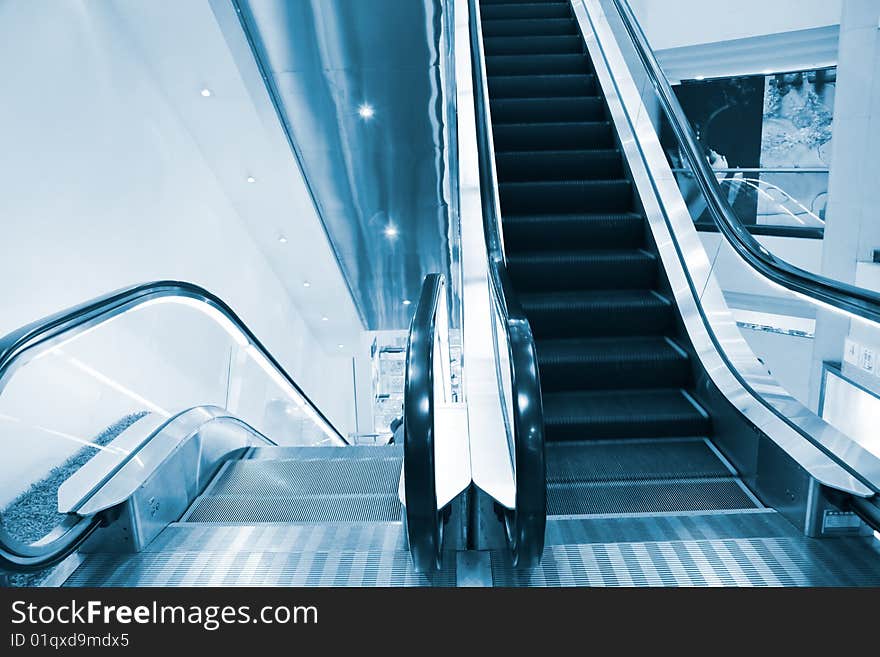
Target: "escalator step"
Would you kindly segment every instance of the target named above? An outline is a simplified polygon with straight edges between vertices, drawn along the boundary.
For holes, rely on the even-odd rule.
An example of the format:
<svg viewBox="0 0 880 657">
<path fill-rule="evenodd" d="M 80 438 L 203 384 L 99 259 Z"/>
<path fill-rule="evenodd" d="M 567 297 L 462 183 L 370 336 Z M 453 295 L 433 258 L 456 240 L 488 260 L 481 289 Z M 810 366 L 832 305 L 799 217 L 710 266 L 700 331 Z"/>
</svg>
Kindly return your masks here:
<svg viewBox="0 0 880 657">
<path fill-rule="evenodd" d="M 616 214 L 515 215 L 504 218 L 503 225 L 505 245 L 510 254 L 518 250 L 590 248 L 600 244 L 605 248 L 635 248 L 644 245 L 644 220 L 640 215 L 633 213 Z"/>
<path fill-rule="evenodd" d="M 486 56 L 522 54 L 530 55 L 537 54 L 584 53 L 583 39 L 578 34 L 568 36 L 505 37 L 484 37 L 484 49 Z"/>
<path fill-rule="evenodd" d="M 480 12 L 481 18 L 485 20 L 490 19 L 548 18 L 571 18 L 570 5 L 566 2 L 532 2 L 509 2 L 487 4 L 483 3 Z"/>
<path fill-rule="evenodd" d="M 534 151 L 496 152 L 496 163 L 499 182 L 516 182 L 546 180 L 568 180 L 611 179 L 623 177 L 623 162 L 620 152 L 615 149 L 588 149 L 590 150 Z"/>
<path fill-rule="evenodd" d="M 261 495 L 267 497 L 308 496 L 322 494 L 382 494 L 391 495 L 397 492 L 402 464 L 402 458 L 386 458 L 360 459 L 343 457 L 318 460 L 241 460 L 228 462 L 207 491 L 211 495 Z"/>
<path fill-rule="evenodd" d="M 621 213 L 631 211 L 633 203 L 631 182 L 625 179 L 615 180 L 541 181 L 523 182 L 509 182 L 499 184 L 502 214 L 506 216 L 546 212 L 555 214 L 578 213 Z"/>
<path fill-rule="evenodd" d="M 639 438 L 672 436 L 680 437 L 709 435 L 710 425 L 705 412 L 700 409 L 679 389 L 646 389 L 642 390 L 619 390 L 556 392 L 543 395 L 545 434 L 547 441 Z"/>
<path fill-rule="evenodd" d="M 544 98 L 596 96 L 596 84 L 594 74 L 562 74 L 560 75 L 490 75 L 487 80 L 490 97 L 494 99 L 507 98 Z"/>
<path fill-rule="evenodd" d="M 507 55 L 486 57 L 486 70 L 488 76 L 523 76 L 547 74 L 551 75 L 572 74 L 588 74 L 592 73 L 588 58 L 580 54 L 551 54 L 549 55 Z"/>
<path fill-rule="evenodd" d="M 542 389 L 545 393 L 566 390 L 645 388 L 657 388 L 665 386 L 686 386 L 689 382 L 691 375 L 688 355 L 666 337 L 623 337 L 586 339 L 544 340 L 536 343 Z"/>
<path fill-rule="evenodd" d="M 482 30 L 484 37 L 502 37 L 543 36 L 579 35 L 577 24 L 571 16 L 564 18 L 531 18 L 509 19 L 482 19 Z"/>
<path fill-rule="evenodd" d="M 397 493 L 389 495 L 315 495 L 307 497 L 267 497 L 263 495 L 224 495 L 218 496 L 206 495 L 197 499 L 185 517 L 184 523 L 240 523 L 373 522 L 388 522 L 401 520 L 401 506 Z"/>
<path fill-rule="evenodd" d="M 703 439 L 682 439 L 666 438 L 655 440 L 601 441 L 548 443 L 546 447 L 547 478 L 549 483 L 561 483 L 647 480 L 714 477 L 728 477 L 732 474 Z"/>
<path fill-rule="evenodd" d="M 609 122 L 594 122 L 519 124 L 500 124 L 493 127 L 494 145 L 497 152 L 514 151 L 557 150 L 581 150 L 590 148 L 607 149 L 615 147 L 612 131 Z"/>
<path fill-rule="evenodd" d="M 548 338 L 622 336 L 663 334 L 670 326 L 673 316 L 673 308 L 670 301 L 654 291 L 631 290 L 589 291 L 521 294 L 520 299 L 537 340 Z"/>
<path fill-rule="evenodd" d="M 490 102 L 490 109 L 494 127 L 506 123 L 530 123 L 591 122 L 605 120 L 603 100 L 599 96 L 588 97 L 558 98 L 497 99 Z"/>
<path fill-rule="evenodd" d="M 548 486 L 548 515 L 571 515 L 639 513 L 658 513 L 731 510 L 757 508 L 753 501 L 733 478 L 720 479 L 623 482 L 592 484 L 553 484 Z"/>
<path fill-rule="evenodd" d="M 654 287 L 657 275 L 657 265 L 655 255 L 643 250 L 608 251 L 604 250 L 588 250 L 584 251 L 555 251 L 517 252 L 509 254 L 507 265 L 516 288 L 522 292 L 600 289 L 645 289 Z"/>
</svg>

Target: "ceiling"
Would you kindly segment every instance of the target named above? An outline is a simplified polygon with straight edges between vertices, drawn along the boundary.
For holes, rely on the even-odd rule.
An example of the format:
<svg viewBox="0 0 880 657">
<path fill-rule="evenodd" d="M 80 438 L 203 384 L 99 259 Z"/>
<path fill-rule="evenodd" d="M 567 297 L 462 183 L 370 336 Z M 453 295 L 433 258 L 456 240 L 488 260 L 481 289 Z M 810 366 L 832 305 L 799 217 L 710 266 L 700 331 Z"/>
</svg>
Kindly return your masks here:
<svg viewBox="0 0 880 657">
<path fill-rule="evenodd" d="M 449 271 L 448 206 L 444 189 L 444 107 L 441 94 L 441 51 L 442 11 L 439 0 L 235 0 L 254 51 L 307 180 L 326 232 L 367 329 L 401 329 L 407 326 L 425 273 Z"/>
</svg>

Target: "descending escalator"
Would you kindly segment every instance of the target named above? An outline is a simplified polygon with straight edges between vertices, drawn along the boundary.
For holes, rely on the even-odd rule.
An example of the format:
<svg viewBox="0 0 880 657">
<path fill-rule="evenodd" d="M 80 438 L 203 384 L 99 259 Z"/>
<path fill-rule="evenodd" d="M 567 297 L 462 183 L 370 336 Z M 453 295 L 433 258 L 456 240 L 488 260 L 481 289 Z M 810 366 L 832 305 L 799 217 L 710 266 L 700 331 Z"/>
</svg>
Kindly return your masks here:
<svg viewBox="0 0 880 657">
<path fill-rule="evenodd" d="M 696 388 L 701 371 L 663 265 L 571 3 L 549 0 L 479 0 L 479 10 L 486 83 L 494 158 L 504 247 L 503 262 L 533 334 L 540 379 L 546 446 L 547 516 L 546 548 L 540 568 L 530 573 L 511 568 L 505 557 L 492 557 L 497 585 L 863 584 L 880 582 L 880 563 L 866 542 L 841 540 L 830 545 L 808 539 L 780 513 L 761 502 L 715 442 L 714 413 L 730 413 L 723 406 L 705 407 Z"/>
<path fill-rule="evenodd" d="M 456 533 L 441 526 L 459 489 L 442 488 L 439 503 L 434 468 L 434 407 L 446 403 L 448 365 L 434 361 L 446 328 L 443 277 L 428 276 L 413 320 L 404 377 L 408 402 L 402 444 L 351 445 L 227 305 L 205 289 L 184 282 L 156 281 L 111 293 L 28 325 L 0 339 L 0 445 L 4 450 L 0 494 L 0 578 L 11 585 L 120 586 L 370 586 L 455 585 L 455 558 L 442 558 L 442 549 L 456 547 Z M 100 433 L 95 423 L 123 415 Z"/>
</svg>

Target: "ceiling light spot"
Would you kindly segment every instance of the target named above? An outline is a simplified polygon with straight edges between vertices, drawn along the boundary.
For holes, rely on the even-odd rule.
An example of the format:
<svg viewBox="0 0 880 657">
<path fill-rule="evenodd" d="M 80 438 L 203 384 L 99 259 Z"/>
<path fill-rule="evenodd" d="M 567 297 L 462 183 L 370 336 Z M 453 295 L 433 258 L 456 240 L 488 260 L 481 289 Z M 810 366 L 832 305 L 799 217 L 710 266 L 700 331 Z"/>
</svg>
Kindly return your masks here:
<svg viewBox="0 0 880 657">
<path fill-rule="evenodd" d="M 284 244 L 285 244 L 289 241 L 288 240 L 285 235 L 280 235 L 278 239 L 279 243 Z"/>
<path fill-rule="evenodd" d="M 252 176 L 248 176 L 246 180 L 248 184 L 249 183 L 252 184 L 256 182 L 256 179 Z"/>
<path fill-rule="evenodd" d="M 205 97 L 209 97 L 213 94 L 211 90 L 207 88 L 203 88 L 200 92 L 201 96 Z"/>
<path fill-rule="evenodd" d="M 343 349 L 344 348 L 344 344 L 341 344 L 341 343 L 337 345 L 339 349 Z"/>
<path fill-rule="evenodd" d="M 399 230 L 393 222 L 389 222 L 383 231 L 386 238 L 390 240 L 396 239 L 399 235 Z"/>
<path fill-rule="evenodd" d="M 408 306 L 411 305 L 411 301 L 408 299 L 403 299 L 402 303 L 404 306 Z"/>
<path fill-rule="evenodd" d="M 308 281 L 304 281 L 303 283 L 303 287 L 307 288 L 311 287 L 311 283 Z"/>
<path fill-rule="evenodd" d="M 325 321 L 329 321 L 329 317 L 325 316 L 322 316 L 322 321 L 327 322 Z"/>
<path fill-rule="evenodd" d="M 770 75 L 774 73 L 775 72 L 769 69 L 767 69 L 761 72 L 765 75 Z"/>
<path fill-rule="evenodd" d="M 371 104 L 367 103 L 362 103 L 358 108 L 358 114 L 363 120 L 368 121 L 375 116 L 375 110 Z"/>
<path fill-rule="evenodd" d="M 700 81 L 706 80 L 704 75 L 697 75 L 696 77 L 695 75 L 695 80 Z"/>
</svg>

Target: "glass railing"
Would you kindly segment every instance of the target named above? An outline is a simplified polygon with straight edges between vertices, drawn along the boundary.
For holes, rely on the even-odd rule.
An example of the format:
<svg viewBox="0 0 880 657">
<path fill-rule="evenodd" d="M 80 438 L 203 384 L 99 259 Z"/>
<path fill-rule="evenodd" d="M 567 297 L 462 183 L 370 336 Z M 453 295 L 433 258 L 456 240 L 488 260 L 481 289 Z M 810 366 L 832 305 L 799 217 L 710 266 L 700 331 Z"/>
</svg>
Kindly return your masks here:
<svg viewBox="0 0 880 657">
<path fill-rule="evenodd" d="M 729 205 L 741 223 L 754 235 L 765 235 L 821 239 L 824 234 L 826 208 L 828 192 L 828 169 L 779 169 L 715 168 L 716 179 Z M 680 179 L 678 184 L 687 198 L 694 197 L 693 210 L 695 221 L 699 230 L 718 230 L 708 208 L 704 206 L 701 212 L 696 200 L 700 195 L 699 188 L 687 168 L 673 166 L 673 171 Z"/>
<path fill-rule="evenodd" d="M 626 0 L 578 0 L 575 10 L 598 36 L 596 45 L 587 39 L 618 130 L 638 138 L 622 137 L 649 220 L 657 222 L 658 235 L 668 232 L 672 241 L 657 243 L 669 274 L 684 264 L 683 278 L 670 274 L 670 282 L 677 297 L 688 287 L 712 345 L 751 396 L 870 490 L 880 491 L 880 441 L 873 426 L 880 396 L 880 295 L 820 276 L 812 266 L 794 264 L 816 240 L 768 241 L 750 233 L 744 224 L 760 224 L 762 211 L 776 223 L 783 214 L 787 223 L 822 228 L 821 202 L 811 203 L 798 186 L 799 175 L 827 176 L 823 172 L 779 173 L 712 171 Z M 675 134 L 681 156 L 671 161 L 658 136 Z M 694 231 L 692 226 L 711 222 L 720 236 Z M 756 214 L 745 216 L 737 211 L 738 199 L 745 199 Z M 737 402 L 746 412 L 753 404 L 742 399 Z M 707 352 L 711 346 L 696 344 L 698 352 Z M 684 309 L 686 323 L 692 319 Z"/>
<path fill-rule="evenodd" d="M 183 411 L 200 406 L 220 407 L 280 445 L 344 444 L 344 439 L 227 305 L 207 291 L 186 283 L 158 282 L 119 291 L 27 326 L 0 340 L 0 538 L 17 555 L 35 560 L 52 552 L 51 545 L 61 546 L 80 519 L 58 513 L 58 488 L 100 453 L 101 473 L 90 472 L 90 479 L 104 480 L 130 460 L 141 446 L 139 441 Z"/>
</svg>

